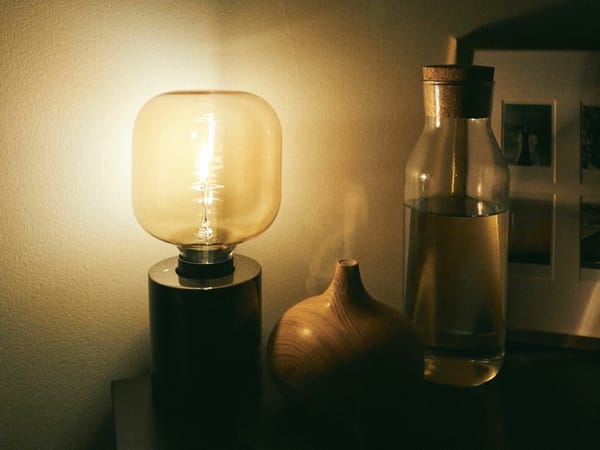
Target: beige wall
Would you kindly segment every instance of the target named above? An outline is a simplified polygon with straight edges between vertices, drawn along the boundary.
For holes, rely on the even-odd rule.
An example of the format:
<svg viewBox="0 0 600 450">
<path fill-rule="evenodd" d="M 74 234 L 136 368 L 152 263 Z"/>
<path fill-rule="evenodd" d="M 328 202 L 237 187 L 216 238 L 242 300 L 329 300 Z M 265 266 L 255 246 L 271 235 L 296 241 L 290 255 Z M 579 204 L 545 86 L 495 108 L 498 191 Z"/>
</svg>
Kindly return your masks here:
<svg viewBox="0 0 600 450">
<path fill-rule="evenodd" d="M 146 287 L 146 271 L 155 261 L 175 254 L 175 249 L 146 235 L 133 218 L 129 197 L 131 128 L 137 112 L 146 100 L 161 92 L 176 89 L 226 88 L 251 91 L 267 99 L 280 115 L 284 136 L 283 200 L 279 216 L 268 232 L 238 249 L 264 264 L 264 323 L 267 333 L 287 306 L 324 288 L 338 257 L 358 256 L 365 283 L 373 295 L 397 306 L 399 302 L 401 265 L 402 169 L 407 156 L 422 127 L 420 65 L 447 62 L 450 35 L 462 35 L 482 25 L 558 2 L 554 0 L 256 1 L 18 1 L 0 0 L 0 220 L 0 449 L 99 448 L 110 420 L 109 381 L 143 373 L 149 366 Z"/>
</svg>

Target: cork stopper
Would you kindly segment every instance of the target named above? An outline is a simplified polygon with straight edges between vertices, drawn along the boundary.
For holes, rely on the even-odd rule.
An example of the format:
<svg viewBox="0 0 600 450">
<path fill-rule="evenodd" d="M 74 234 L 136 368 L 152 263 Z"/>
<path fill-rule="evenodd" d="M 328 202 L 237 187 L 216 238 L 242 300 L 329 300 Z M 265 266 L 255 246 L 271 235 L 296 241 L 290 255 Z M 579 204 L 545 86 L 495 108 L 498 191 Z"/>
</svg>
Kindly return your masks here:
<svg viewBox="0 0 600 450">
<path fill-rule="evenodd" d="M 423 77 L 425 108 L 425 115 L 431 117 L 484 118 L 490 115 L 493 84 L 494 68 L 486 66 L 431 65 L 423 67 Z"/>
</svg>

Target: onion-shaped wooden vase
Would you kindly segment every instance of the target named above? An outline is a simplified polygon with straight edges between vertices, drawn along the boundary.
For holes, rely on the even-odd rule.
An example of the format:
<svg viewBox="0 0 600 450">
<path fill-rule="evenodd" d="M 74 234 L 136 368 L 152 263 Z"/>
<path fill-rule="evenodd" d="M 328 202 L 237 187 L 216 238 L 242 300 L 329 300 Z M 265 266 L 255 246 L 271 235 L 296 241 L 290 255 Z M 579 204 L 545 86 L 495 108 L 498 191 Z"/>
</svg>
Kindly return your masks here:
<svg viewBox="0 0 600 450">
<path fill-rule="evenodd" d="M 267 363 L 269 372 L 278 390 L 289 400 L 294 400 L 320 410 L 377 405 L 392 401 L 419 385 L 423 377 L 423 348 L 412 323 L 399 312 L 372 298 L 366 291 L 361 281 L 358 262 L 354 260 L 339 260 L 331 283 L 323 294 L 306 299 L 286 311 L 270 335 L 267 350 Z"/>
</svg>

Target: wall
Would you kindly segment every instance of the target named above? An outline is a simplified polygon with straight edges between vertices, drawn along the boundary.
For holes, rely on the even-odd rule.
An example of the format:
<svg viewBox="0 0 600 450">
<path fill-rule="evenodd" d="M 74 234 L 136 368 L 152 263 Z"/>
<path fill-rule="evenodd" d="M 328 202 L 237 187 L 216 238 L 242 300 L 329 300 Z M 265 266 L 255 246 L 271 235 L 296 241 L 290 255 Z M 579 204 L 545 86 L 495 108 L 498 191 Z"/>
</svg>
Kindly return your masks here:
<svg viewBox="0 0 600 450">
<path fill-rule="evenodd" d="M 144 373 L 149 365 L 146 286 L 146 269 L 158 260 L 175 254 L 175 249 L 146 235 L 134 220 L 129 199 L 130 141 L 135 114 L 147 99 L 161 92 L 176 89 L 226 88 L 253 91 L 268 100 L 279 114 L 284 132 L 283 201 L 278 218 L 266 233 L 238 249 L 263 264 L 265 336 L 286 307 L 305 297 L 325 288 L 336 260 L 348 256 L 359 257 L 365 285 L 374 296 L 398 306 L 400 292 L 403 164 L 422 127 L 420 65 L 445 62 L 449 57 L 448 39 L 504 18 L 541 8 L 559 0 L 489 0 L 259 1 L 18 1 L 0 0 L 0 158 L 3 172 L 0 181 L 0 364 L 0 449 L 102 448 L 110 425 L 110 380 Z"/>
</svg>

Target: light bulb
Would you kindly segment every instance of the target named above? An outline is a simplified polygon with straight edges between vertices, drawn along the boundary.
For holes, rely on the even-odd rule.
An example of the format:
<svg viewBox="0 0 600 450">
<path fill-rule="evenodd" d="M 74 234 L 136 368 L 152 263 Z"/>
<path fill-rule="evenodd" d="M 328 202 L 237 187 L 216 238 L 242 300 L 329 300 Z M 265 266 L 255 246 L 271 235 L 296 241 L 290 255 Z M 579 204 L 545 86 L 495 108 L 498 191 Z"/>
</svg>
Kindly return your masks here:
<svg viewBox="0 0 600 450">
<path fill-rule="evenodd" d="M 154 97 L 143 106 L 136 119 L 133 134 L 132 175 L 132 201 L 136 218 L 145 230 L 158 239 L 176 245 L 180 251 L 179 263 L 209 265 L 231 261 L 233 251 L 236 245 L 262 233 L 272 223 L 279 209 L 281 188 L 281 128 L 277 115 L 267 102 L 252 93 L 227 91 L 187 91 L 166 93 Z"/>
</svg>

